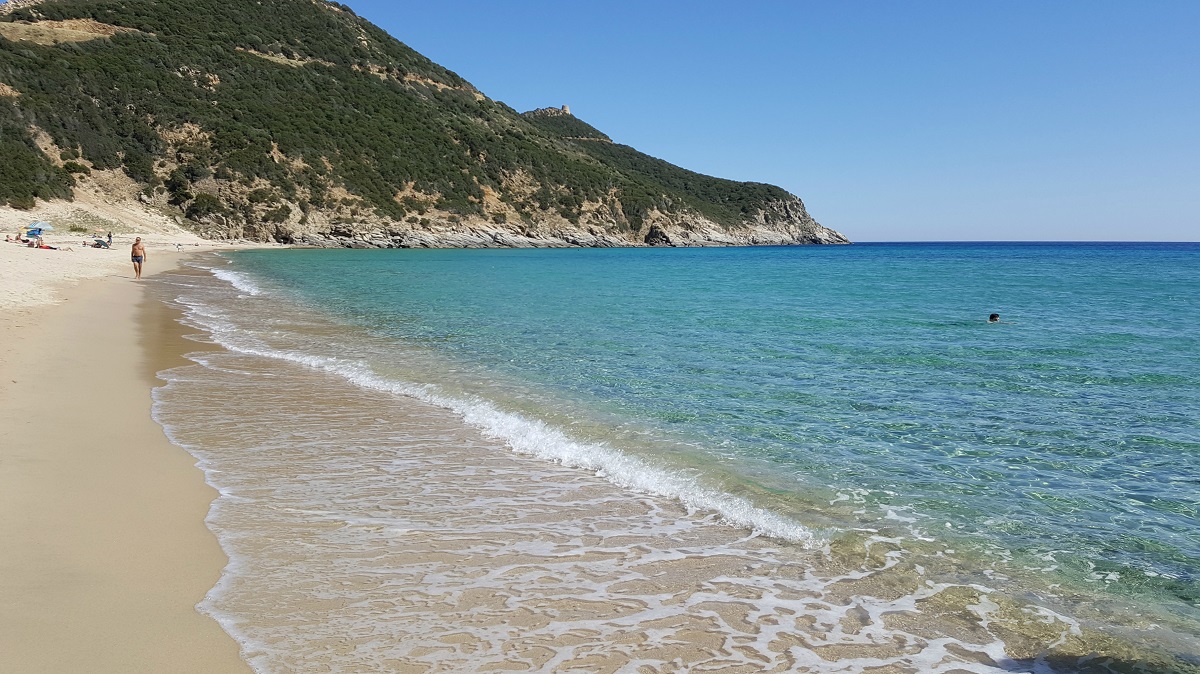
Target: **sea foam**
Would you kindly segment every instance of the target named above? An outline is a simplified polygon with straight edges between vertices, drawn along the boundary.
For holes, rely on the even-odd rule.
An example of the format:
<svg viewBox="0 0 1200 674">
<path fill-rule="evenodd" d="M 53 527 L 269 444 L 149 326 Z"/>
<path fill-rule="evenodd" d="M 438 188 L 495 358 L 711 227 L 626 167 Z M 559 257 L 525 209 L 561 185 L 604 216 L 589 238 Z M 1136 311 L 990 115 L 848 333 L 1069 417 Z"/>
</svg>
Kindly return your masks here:
<svg viewBox="0 0 1200 674">
<path fill-rule="evenodd" d="M 749 500 L 705 486 L 695 479 L 658 466 L 605 444 L 580 441 L 541 420 L 501 409 L 492 402 L 478 397 L 462 398 L 444 394 L 436 385 L 394 380 L 381 376 L 362 360 L 275 348 L 237 328 L 229 316 L 202 303 L 179 298 L 179 302 L 188 308 L 188 321 L 206 330 L 217 344 L 231 351 L 285 361 L 320 370 L 339 376 L 361 387 L 412 398 L 455 412 L 470 426 L 506 444 L 512 451 L 574 468 L 588 470 L 623 488 L 676 499 L 693 511 L 715 511 L 729 524 L 806 546 L 821 545 L 814 531 L 795 521 L 754 504 Z M 252 296 L 263 292 L 243 273 L 215 267 L 209 269 L 215 277 Z"/>
<path fill-rule="evenodd" d="M 238 290 L 247 295 L 254 296 L 260 295 L 263 291 L 248 275 L 234 270 L 215 267 L 206 267 L 213 275 L 222 280 L 227 282 Z"/>
<path fill-rule="evenodd" d="M 455 412 L 469 425 L 502 442 L 518 453 L 593 472 L 620 487 L 676 499 L 692 510 L 717 512 L 728 524 L 750 528 L 759 533 L 804 545 L 812 545 L 819 541 L 812 530 L 792 520 L 755 505 L 746 499 L 703 486 L 694 479 L 657 467 L 644 460 L 603 444 L 579 441 L 540 420 L 497 408 L 493 403 L 479 398 L 467 399 L 444 395 L 435 385 L 396 381 L 381 377 L 360 361 L 308 353 L 253 347 L 232 338 L 226 330 L 212 331 L 215 342 L 232 351 L 285 361 L 320 370 L 339 376 L 362 387 L 413 398 Z"/>
</svg>

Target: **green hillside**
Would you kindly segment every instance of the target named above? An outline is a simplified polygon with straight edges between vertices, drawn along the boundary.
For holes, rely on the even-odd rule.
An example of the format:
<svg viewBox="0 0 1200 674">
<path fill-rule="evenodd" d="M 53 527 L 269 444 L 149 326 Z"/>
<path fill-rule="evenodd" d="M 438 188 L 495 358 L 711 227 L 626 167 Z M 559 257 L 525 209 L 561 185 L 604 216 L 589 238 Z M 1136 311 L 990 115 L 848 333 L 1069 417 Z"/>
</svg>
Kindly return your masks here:
<svg viewBox="0 0 1200 674">
<path fill-rule="evenodd" d="M 739 228 L 746 216 L 792 196 L 777 187 L 717 179 L 687 171 L 609 141 L 606 135 L 572 116 L 523 115 L 483 95 L 463 79 L 412 50 L 341 5 L 320 0 L 258 0 L 252 3 L 203 0 L 47 0 L 0 15 L 0 168 L 0 202 L 30 208 L 36 199 L 69 198 L 74 177 L 93 171 L 120 170 L 144 188 L 143 200 L 162 201 L 190 219 L 239 223 L 264 236 L 274 236 L 260 224 L 316 217 L 345 221 L 366 218 L 415 223 L 431 217 L 498 222 L 527 221 L 552 213 L 571 223 L 605 216 L 609 230 L 637 231 L 649 212 L 698 213 L 724 227 Z"/>
</svg>

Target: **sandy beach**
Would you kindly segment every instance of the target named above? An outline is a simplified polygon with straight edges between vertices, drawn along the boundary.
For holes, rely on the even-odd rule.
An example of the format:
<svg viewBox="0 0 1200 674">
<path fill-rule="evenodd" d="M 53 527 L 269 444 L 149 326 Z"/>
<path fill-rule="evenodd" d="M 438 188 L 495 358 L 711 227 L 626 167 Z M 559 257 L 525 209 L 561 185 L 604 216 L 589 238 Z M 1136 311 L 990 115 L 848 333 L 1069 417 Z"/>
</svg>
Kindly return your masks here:
<svg viewBox="0 0 1200 674">
<path fill-rule="evenodd" d="M 171 444 L 151 417 L 151 388 L 159 383 L 153 373 L 182 362 L 181 355 L 188 347 L 168 307 L 145 298 L 143 288 L 178 261 L 175 242 L 199 251 L 198 241 L 177 232 L 121 232 L 112 250 L 82 248 L 73 236 L 47 236 L 47 242 L 61 250 L 42 250 L 0 242 L 0 443 L 0 613 L 0 670 L 11 672 L 249 672 L 233 640 L 194 608 L 217 579 L 227 559 L 203 520 L 215 495 L 187 452 Z M 135 235 L 145 236 L 150 243 L 144 282 L 134 281 L 127 248 Z"/>
</svg>

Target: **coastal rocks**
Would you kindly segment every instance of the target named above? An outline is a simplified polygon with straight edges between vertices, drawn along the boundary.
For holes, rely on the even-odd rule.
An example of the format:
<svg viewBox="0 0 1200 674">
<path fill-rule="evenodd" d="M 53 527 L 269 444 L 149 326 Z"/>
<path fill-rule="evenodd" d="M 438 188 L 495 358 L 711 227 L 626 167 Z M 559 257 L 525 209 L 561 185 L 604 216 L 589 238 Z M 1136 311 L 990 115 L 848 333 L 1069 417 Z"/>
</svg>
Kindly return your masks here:
<svg viewBox="0 0 1200 674">
<path fill-rule="evenodd" d="M 840 233 L 820 225 L 809 214 L 800 198 L 793 197 L 790 199 L 773 201 L 751 216 L 748 227 L 747 240 L 751 245 L 824 244 L 849 244 L 850 240 Z"/>
<path fill-rule="evenodd" d="M 638 223 L 628 221 L 619 202 L 600 201 L 588 204 L 578 219 L 570 220 L 553 211 L 515 212 L 505 217 L 464 215 L 431 209 L 399 221 L 374 212 L 350 213 L 344 208 L 319 209 L 282 199 L 274 199 L 263 213 L 247 208 L 226 208 L 221 212 L 189 217 L 174 215 L 175 221 L 203 237 L 218 240 L 237 239 L 319 247 L 382 248 L 554 248 L 577 247 L 693 247 L 771 245 L 845 244 L 850 241 L 838 232 L 821 226 L 809 215 L 798 197 L 768 203 L 756 212 L 744 215 L 741 223 L 726 226 L 690 209 L 667 211 L 652 209 L 642 214 Z M 155 193 L 149 206 L 170 212 L 164 195 Z M 230 200 L 222 184 L 218 184 L 215 191 Z"/>
<path fill-rule="evenodd" d="M 255 227 L 246 227 L 247 234 L 280 242 L 319 247 L 380 248 L 507 248 L 630 247 L 638 246 L 691 247 L 766 245 L 845 244 L 850 241 L 839 233 L 819 225 L 809 216 L 800 201 L 776 204 L 756 214 L 741 227 L 726 228 L 694 212 L 683 216 L 655 211 L 648 213 L 642 228 L 633 230 L 623 223 L 574 225 L 564 220 L 528 223 L 463 220 L 429 220 L 425 223 L 397 222 L 324 222 L 320 228 L 293 224 L 275 227 L 269 233 Z"/>
<path fill-rule="evenodd" d="M 354 234 L 347 236 L 339 232 L 312 233 L 296 237 L 293 242 L 300 245 L 327 248 L 483 248 L 558 248 L 581 247 L 616 247 L 633 245 L 626 241 L 614 237 L 586 235 L 562 237 L 550 236 L 528 236 L 510 231 L 466 229 L 461 231 L 439 232 L 412 230 L 392 233 L 386 236 Z"/>
<path fill-rule="evenodd" d="M 801 200 L 793 196 L 787 199 L 770 202 L 762 209 L 745 217 L 740 225 L 726 227 L 698 213 L 666 213 L 654 210 L 647 214 L 645 232 L 642 242 L 647 245 L 666 245 L 678 247 L 768 245 L 849 244 L 850 240 L 840 233 L 820 225 L 808 213 Z"/>
<path fill-rule="evenodd" d="M 672 242 L 670 238 L 663 229 L 659 225 L 655 224 L 650 227 L 648 232 L 645 236 L 643 240 L 646 245 L 653 246 L 673 246 Z"/>
</svg>

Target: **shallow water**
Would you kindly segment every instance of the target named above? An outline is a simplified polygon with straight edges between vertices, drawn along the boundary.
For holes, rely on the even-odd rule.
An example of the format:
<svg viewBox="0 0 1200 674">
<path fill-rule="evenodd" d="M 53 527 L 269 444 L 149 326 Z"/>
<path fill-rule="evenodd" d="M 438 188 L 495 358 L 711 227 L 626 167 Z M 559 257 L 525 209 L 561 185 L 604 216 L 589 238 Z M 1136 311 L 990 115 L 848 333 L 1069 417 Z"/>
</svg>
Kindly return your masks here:
<svg viewBox="0 0 1200 674">
<path fill-rule="evenodd" d="M 535 671 L 648 671 L 744 668 L 748 671 L 1026 671 L 1148 664 L 1148 671 L 1187 671 L 1198 656 L 1200 533 L 1195 526 L 1200 478 L 1199 245 L 902 244 L 770 249 L 501 251 L 272 251 L 239 253 L 171 278 L 170 290 L 210 348 L 191 366 L 168 372 L 155 411 L 175 440 L 200 457 L 223 494 L 209 519 L 234 562 L 206 606 L 242 640 L 260 671 L 301 671 L 307 653 L 340 671 L 458 671 L 504 665 Z"/>
</svg>

